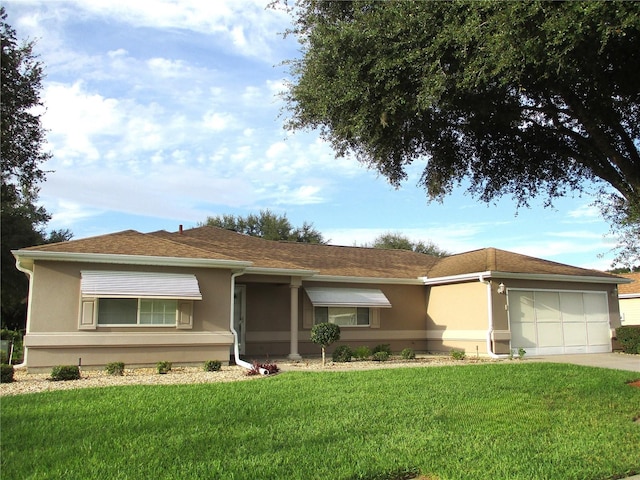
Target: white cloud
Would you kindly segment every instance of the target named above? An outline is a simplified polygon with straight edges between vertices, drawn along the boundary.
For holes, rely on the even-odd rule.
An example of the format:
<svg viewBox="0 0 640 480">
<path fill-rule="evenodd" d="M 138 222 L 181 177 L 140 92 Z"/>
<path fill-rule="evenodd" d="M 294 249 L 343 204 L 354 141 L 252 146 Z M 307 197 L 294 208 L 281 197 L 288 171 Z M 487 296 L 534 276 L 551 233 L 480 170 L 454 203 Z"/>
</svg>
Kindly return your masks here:
<svg viewBox="0 0 640 480">
<path fill-rule="evenodd" d="M 166 78 L 175 78 L 188 76 L 190 72 L 188 66 L 182 60 L 172 60 L 164 58 L 156 57 L 146 61 L 149 67 L 152 75 L 157 75 Z"/>
<path fill-rule="evenodd" d="M 48 85 L 43 96 L 44 103 L 47 109 L 42 118 L 43 127 L 51 132 L 49 138 L 55 149 L 56 156 L 64 161 L 80 160 L 85 161 L 94 161 L 102 157 L 92 138 L 98 135 L 115 135 L 119 133 L 122 120 L 122 115 L 118 100 L 91 93 L 85 92 L 81 80 L 71 86 L 55 83 Z"/>
<path fill-rule="evenodd" d="M 203 121 L 203 125 L 208 129 L 212 130 L 216 132 L 220 132 L 229 129 L 233 125 L 235 120 L 231 114 L 222 112 L 223 113 L 218 112 L 210 111 L 204 114 Z"/>
</svg>

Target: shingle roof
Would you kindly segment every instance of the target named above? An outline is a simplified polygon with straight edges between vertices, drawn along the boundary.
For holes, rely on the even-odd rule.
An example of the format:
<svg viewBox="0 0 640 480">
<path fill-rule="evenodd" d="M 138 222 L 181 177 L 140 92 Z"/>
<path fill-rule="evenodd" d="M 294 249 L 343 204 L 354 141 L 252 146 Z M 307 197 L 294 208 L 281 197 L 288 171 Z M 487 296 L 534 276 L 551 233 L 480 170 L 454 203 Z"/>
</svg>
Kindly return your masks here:
<svg viewBox="0 0 640 480">
<path fill-rule="evenodd" d="M 142 233 L 132 230 L 127 230 L 120 232 L 82 239 L 50 244 L 41 245 L 24 249 L 28 251 L 58 252 L 86 254 L 129 255 L 207 259 L 212 257 L 210 252 L 166 239 Z M 231 259 L 225 255 L 221 254 L 215 258 L 222 259 Z"/>
<path fill-rule="evenodd" d="M 146 234 L 131 230 L 95 237 L 33 247 L 24 250 L 31 251 L 121 255 L 131 255 L 199 259 L 251 261 L 254 268 L 300 270 L 311 270 L 321 275 L 351 277 L 416 279 L 420 277 L 436 278 L 491 271 L 530 274 L 546 274 L 616 278 L 603 272 L 584 269 L 492 248 L 487 248 L 441 258 L 405 250 L 394 250 L 272 241 L 237 233 L 214 227 L 206 226 L 176 232 L 159 231 Z"/>
<path fill-rule="evenodd" d="M 352 247 L 272 241 L 233 232 L 213 227 L 205 226 L 176 233 L 158 232 L 154 233 L 175 241 L 197 246 L 214 254 L 220 251 L 238 260 L 248 260 L 254 262 L 254 267 L 299 269 L 312 270 L 324 275 L 390 278 L 417 278 L 421 276 L 439 260 L 435 257 L 404 250 L 386 250 L 358 247 Z"/>
<path fill-rule="evenodd" d="M 633 280 L 633 283 L 623 284 L 618 285 L 618 293 L 627 295 L 632 294 L 640 294 L 640 272 L 636 272 L 638 273 L 634 273 L 620 274 L 619 276 Z"/>
<path fill-rule="evenodd" d="M 603 272 L 581 268 L 493 248 L 486 248 L 442 258 L 428 273 L 429 278 L 459 275 L 467 273 L 491 271 L 496 272 L 563 275 L 602 277 L 612 278 L 612 276 Z"/>
</svg>

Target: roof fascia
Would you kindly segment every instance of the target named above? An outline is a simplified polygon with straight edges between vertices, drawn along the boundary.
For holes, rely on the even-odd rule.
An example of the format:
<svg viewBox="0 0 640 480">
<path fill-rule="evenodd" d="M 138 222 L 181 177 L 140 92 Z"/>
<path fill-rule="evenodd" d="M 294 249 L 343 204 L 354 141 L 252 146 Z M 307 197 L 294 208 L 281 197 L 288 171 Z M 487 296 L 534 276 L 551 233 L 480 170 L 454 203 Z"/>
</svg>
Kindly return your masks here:
<svg viewBox="0 0 640 480">
<path fill-rule="evenodd" d="M 423 281 L 419 278 L 396 278 L 374 277 L 341 276 L 330 275 L 315 275 L 312 277 L 302 279 L 305 281 L 318 282 L 347 283 L 378 284 L 394 284 L 417 285 L 424 285 Z"/>
<path fill-rule="evenodd" d="M 609 277 L 589 276 L 558 274 L 538 274 L 518 273 L 502 272 L 496 271 L 491 273 L 492 276 L 500 278 L 507 278 L 531 280 L 552 281 L 567 281 L 581 283 L 593 283 L 616 284 L 630 283 L 629 281 L 620 277 Z"/>
<path fill-rule="evenodd" d="M 640 293 L 631 293 L 629 294 L 620 294 L 618 295 L 619 299 L 629 299 L 640 298 Z"/>
<path fill-rule="evenodd" d="M 489 271 L 479 272 L 449 276 L 429 278 L 427 277 L 421 277 L 425 285 L 437 285 L 473 281 L 480 279 L 492 278 L 509 279 L 547 281 L 566 281 L 580 283 L 588 283 L 613 284 L 632 283 L 626 279 L 619 277 L 582 276 L 578 275 L 554 274 L 516 273 L 511 272 Z"/>
<path fill-rule="evenodd" d="M 245 269 L 244 273 L 247 274 L 267 275 L 284 276 L 297 276 L 301 277 L 314 276 L 319 272 L 313 270 L 297 269 L 274 268 L 260 267 L 250 267 L 250 266 Z"/>
<path fill-rule="evenodd" d="M 231 260 L 176 257 L 150 256 L 138 255 L 110 254 L 73 253 L 69 252 L 50 252 L 19 250 L 15 250 L 11 252 L 18 260 L 39 260 L 69 262 L 81 262 L 105 264 L 115 264 L 161 266 L 189 267 L 245 269 L 253 264 L 252 262 Z"/>
<path fill-rule="evenodd" d="M 488 271 L 480 272 L 447 276 L 430 278 L 426 277 L 420 277 L 420 281 L 425 285 L 437 285 L 457 283 L 471 281 L 478 281 L 479 279 L 490 278 L 492 273 L 493 272 Z"/>
</svg>

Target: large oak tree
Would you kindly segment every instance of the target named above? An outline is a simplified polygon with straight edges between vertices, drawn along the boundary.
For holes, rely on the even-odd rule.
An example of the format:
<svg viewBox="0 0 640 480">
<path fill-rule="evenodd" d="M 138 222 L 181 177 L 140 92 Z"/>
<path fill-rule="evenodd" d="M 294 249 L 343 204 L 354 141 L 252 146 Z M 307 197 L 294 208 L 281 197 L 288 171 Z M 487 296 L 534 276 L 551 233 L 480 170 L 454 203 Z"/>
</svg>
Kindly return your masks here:
<svg viewBox="0 0 640 480">
<path fill-rule="evenodd" d="M 72 235 L 68 230 L 52 231 L 48 237 L 43 230 L 50 217 L 45 209 L 37 204 L 39 184 L 46 177 L 41 165 L 52 156 L 44 150 L 46 133 L 41 124 L 39 109 L 42 105 L 40 94 L 42 88 L 43 66 L 33 51 L 34 41 L 18 42 L 15 31 L 6 21 L 7 16 L 4 7 L 0 7 L 1 58 L 0 101 L 0 114 L 1 130 L 0 134 L 1 188 L 1 317 L 2 327 L 24 328 L 28 282 L 25 275 L 17 270 L 11 250 L 44 243 L 69 240 Z"/>
<path fill-rule="evenodd" d="M 397 185 L 407 177 L 406 167 L 416 160 L 425 161 L 421 184 L 431 199 L 441 199 L 464 180 L 469 182 L 469 191 L 486 203 L 502 195 L 511 195 L 519 206 L 526 206 L 532 196 L 543 195 L 548 202 L 571 191 L 581 191 L 594 181 L 611 195 L 602 200 L 610 220 L 616 223 L 631 261 L 638 261 L 637 248 L 640 236 L 640 2 L 360 1 L 299 0 L 293 5 L 294 27 L 289 33 L 296 34 L 302 45 L 302 57 L 290 62 L 293 81 L 286 95 L 290 129 L 318 128 L 339 155 L 353 154 Z"/>
</svg>

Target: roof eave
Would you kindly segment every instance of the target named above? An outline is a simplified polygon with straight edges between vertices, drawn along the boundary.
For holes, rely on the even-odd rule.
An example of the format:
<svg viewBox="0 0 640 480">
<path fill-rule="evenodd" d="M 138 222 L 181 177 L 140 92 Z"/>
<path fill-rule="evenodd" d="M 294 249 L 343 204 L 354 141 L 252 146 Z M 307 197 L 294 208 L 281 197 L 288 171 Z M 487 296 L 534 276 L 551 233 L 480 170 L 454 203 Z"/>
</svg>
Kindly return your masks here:
<svg viewBox="0 0 640 480">
<path fill-rule="evenodd" d="M 313 270 L 299 269 L 274 268 L 262 267 L 252 267 L 250 266 L 245 269 L 244 273 L 247 274 L 267 275 L 284 276 L 295 276 L 302 277 L 315 276 L 318 272 Z"/>
<path fill-rule="evenodd" d="M 393 284 L 416 285 L 424 285 L 423 281 L 419 278 L 397 278 L 375 277 L 342 276 L 332 275 L 323 275 L 319 274 L 303 279 L 306 281 L 328 282 L 337 283 L 351 283 L 374 284 Z"/>
<path fill-rule="evenodd" d="M 244 269 L 251 266 L 253 262 L 232 260 L 177 257 L 113 254 L 85 253 L 59 252 L 50 252 L 26 250 L 13 250 L 11 254 L 24 265 L 24 259 L 32 263 L 36 260 L 72 262 L 82 262 L 104 264 L 114 264 L 160 266 L 190 267 Z"/>
<path fill-rule="evenodd" d="M 625 279 L 613 276 L 608 277 L 581 275 L 553 274 L 519 273 L 495 271 L 485 271 L 472 273 L 431 278 L 425 277 L 421 279 L 425 285 L 438 285 L 471 281 L 494 278 L 509 279 L 547 281 L 553 281 L 585 283 L 616 284 L 631 283 Z"/>
</svg>

